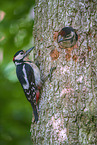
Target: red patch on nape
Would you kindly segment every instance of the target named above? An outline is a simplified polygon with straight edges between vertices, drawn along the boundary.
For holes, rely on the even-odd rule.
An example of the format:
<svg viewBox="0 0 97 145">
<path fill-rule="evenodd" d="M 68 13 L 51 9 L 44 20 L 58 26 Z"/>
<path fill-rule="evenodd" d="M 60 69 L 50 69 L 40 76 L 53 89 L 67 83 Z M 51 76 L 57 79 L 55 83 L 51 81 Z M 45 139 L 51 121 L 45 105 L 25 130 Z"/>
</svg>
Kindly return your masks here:
<svg viewBox="0 0 97 145">
<path fill-rule="evenodd" d="M 63 36 L 66 35 L 65 31 L 63 30 L 62 29 L 59 33 L 59 35 Z"/>
<path fill-rule="evenodd" d="M 13 61 L 15 61 L 15 57 L 13 57 Z"/>
<path fill-rule="evenodd" d="M 36 103 L 38 103 L 40 93 L 38 89 L 36 92 Z"/>
</svg>

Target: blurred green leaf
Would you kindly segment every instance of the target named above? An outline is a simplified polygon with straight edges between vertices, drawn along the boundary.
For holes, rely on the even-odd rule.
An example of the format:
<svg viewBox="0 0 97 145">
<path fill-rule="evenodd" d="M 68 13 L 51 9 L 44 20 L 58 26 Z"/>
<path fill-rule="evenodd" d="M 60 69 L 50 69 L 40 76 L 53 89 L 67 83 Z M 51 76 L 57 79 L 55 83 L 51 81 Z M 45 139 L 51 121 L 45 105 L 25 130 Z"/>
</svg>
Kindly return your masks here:
<svg viewBox="0 0 97 145">
<path fill-rule="evenodd" d="M 15 68 L 16 70 L 15 65 L 13 62 L 9 62 L 11 63 L 7 63 L 9 64 L 5 67 L 4 72 L 4 76 L 11 81 L 15 82 L 18 81 L 16 74 L 16 72 Z"/>
<path fill-rule="evenodd" d="M 27 50 L 28 48 L 32 47 L 34 43 L 32 34 L 33 32 L 33 26 L 34 22 L 33 15 L 33 9 L 35 2 L 34 0 L 33 1 L 31 0 L 27 1 L 27 0 L 22 1 L 18 0 L 16 1 L 10 0 L 6 0 L 4 1 L 0 1 L 0 12 L 2 19 L 0 22 L 0 144 L 5 145 L 13 144 L 16 145 L 22 145 L 20 144 L 27 145 L 32 145 L 32 143 L 30 139 L 30 128 L 32 116 L 32 108 L 30 104 L 27 100 L 25 96 L 21 86 L 17 79 L 16 74 L 15 66 L 13 62 L 12 61 L 14 55 L 18 50 L 23 49 Z M 3 13 L 4 16 L 2 16 Z"/>
</svg>

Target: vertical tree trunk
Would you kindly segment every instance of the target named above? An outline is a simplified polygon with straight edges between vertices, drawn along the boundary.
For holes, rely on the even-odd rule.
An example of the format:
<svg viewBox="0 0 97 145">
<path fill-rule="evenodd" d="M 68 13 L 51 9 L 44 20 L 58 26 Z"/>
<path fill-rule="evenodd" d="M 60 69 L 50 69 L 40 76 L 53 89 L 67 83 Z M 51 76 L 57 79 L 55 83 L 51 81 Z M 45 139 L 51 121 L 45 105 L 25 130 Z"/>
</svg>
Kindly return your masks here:
<svg viewBox="0 0 97 145">
<path fill-rule="evenodd" d="M 68 145 L 75 144 L 73 145 L 78 145 L 82 144 L 83 145 L 96 144 L 97 140 L 96 125 L 96 104 L 97 84 L 96 80 L 97 76 L 96 77 L 97 71 L 97 61 L 96 63 L 97 57 L 97 38 L 96 29 L 97 19 L 96 14 L 97 6 L 96 0 L 78 0 L 80 1 L 72 0 L 44 0 L 46 1 L 41 0 L 37 0 L 35 8 L 35 15 L 34 34 L 36 51 L 35 53 L 35 57 L 40 63 L 40 69 L 43 76 L 47 75 L 51 67 L 56 66 L 56 69 L 53 73 L 52 81 L 47 80 L 41 92 L 41 98 L 39 104 L 40 111 L 39 112 L 39 120 L 37 124 L 32 124 L 31 129 L 32 142 L 36 145 L 57 145 L 61 144 Z M 78 48 L 72 49 L 74 50 L 68 49 L 64 49 L 60 50 L 57 42 L 54 38 L 54 32 L 61 30 L 65 26 L 71 26 L 76 29 L 79 36 L 78 44 Z"/>
</svg>

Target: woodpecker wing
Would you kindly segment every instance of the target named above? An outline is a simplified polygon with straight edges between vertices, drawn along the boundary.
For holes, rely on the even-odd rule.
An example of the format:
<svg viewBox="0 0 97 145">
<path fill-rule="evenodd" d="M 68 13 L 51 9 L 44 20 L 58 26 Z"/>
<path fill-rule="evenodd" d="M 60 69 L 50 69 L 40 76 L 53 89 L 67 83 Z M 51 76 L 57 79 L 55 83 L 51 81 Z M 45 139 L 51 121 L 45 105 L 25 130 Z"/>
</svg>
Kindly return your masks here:
<svg viewBox="0 0 97 145">
<path fill-rule="evenodd" d="M 38 119 L 38 116 L 36 102 L 36 92 L 35 79 L 33 70 L 29 64 L 25 63 L 22 64 L 17 66 L 16 70 L 17 76 L 23 88 L 25 94 L 28 100 L 31 104 L 33 109 L 33 112 L 35 116 L 35 120 L 37 123 Z"/>
<path fill-rule="evenodd" d="M 24 63 L 22 64 L 17 66 L 16 70 L 17 76 L 25 92 L 26 93 L 27 91 L 27 94 L 26 94 L 25 94 L 27 98 L 30 102 L 32 101 L 35 95 L 35 87 L 36 89 L 35 82 L 34 73 L 32 68 L 31 67 L 31 66 L 26 63 Z"/>
<path fill-rule="evenodd" d="M 24 90 L 25 94 L 28 99 L 28 102 L 29 100 L 33 109 L 33 111 L 35 118 L 36 123 L 38 120 L 37 106 L 36 103 L 36 91 L 35 78 L 34 73 L 32 67 L 28 64 L 26 62 L 25 66 L 25 70 L 27 70 L 27 72 L 26 72 L 29 84 L 29 89 L 26 89 Z"/>
</svg>

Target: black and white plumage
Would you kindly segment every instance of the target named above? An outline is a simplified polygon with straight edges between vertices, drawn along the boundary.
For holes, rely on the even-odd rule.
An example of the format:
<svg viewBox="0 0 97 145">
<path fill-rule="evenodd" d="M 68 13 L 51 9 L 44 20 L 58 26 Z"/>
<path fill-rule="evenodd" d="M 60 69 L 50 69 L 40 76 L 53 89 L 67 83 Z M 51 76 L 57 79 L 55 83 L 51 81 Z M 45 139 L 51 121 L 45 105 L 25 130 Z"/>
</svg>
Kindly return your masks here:
<svg viewBox="0 0 97 145">
<path fill-rule="evenodd" d="M 29 53 L 33 50 L 34 47 L 32 47 L 32 48 L 26 51 L 26 52 L 22 50 L 21 50 L 16 53 L 13 58 L 13 62 L 15 63 L 16 67 L 16 71 L 17 77 L 19 81 L 20 82 L 26 96 L 29 102 L 30 102 L 33 109 L 33 111 L 35 118 L 35 122 L 39 121 L 38 120 L 38 117 L 37 102 L 39 98 L 39 89 L 41 88 L 41 84 L 40 73 L 39 68 L 30 60 L 28 58 Z"/>
<path fill-rule="evenodd" d="M 65 48 L 63 49 L 73 47 L 76 43 L 78 39 L 78 36 L 74 29 L 71 27 L 66 27 L 62 28 L 60 32 L 58 34 L 57 40 L 60 47 L 61 48 Z"/>
</svg>

